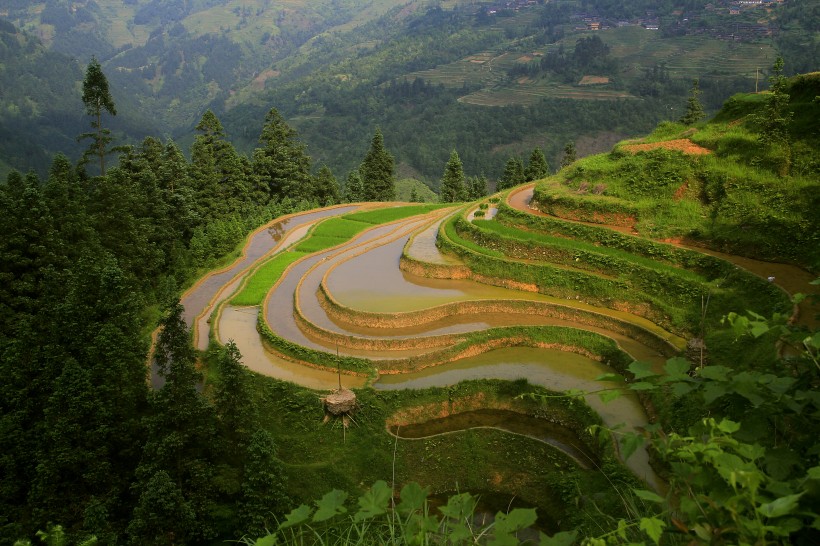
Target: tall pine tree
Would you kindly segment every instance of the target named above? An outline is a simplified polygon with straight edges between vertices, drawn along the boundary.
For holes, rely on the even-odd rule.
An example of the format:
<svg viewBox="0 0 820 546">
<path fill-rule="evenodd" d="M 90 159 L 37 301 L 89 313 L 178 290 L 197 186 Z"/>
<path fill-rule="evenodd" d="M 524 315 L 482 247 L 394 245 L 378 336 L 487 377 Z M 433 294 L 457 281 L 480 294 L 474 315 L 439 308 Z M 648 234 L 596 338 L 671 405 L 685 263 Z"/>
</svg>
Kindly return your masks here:
<svg viewBox="0 0 820 546">
<path fill-rule="evenodd" d="M 538 180 L 545 177 L 549 174 L 549 166 L 543 152 L 540 148 L 534 148 L 529 158 L 528 164 L 525 170 L 525 181 L 529 182 L 530 181 Z"/>
<path fill-rule="evenodd" d="M 447 163 L 440 183 L 440 201 L 451 203 L 461 201 L 465 198 L 465 178 L 461 161 L 456 151 L 453 150 Z"/>
<path fill-rule="evenodd" d="M 523 160 L 519 157 L 515 156 L 508 159 L 503 173 L 497 184 L 496 190 L 502 190 L 514 187 L 525 182 L 525 178 Z"/>
<path fill-rule="evenodd" d="M 303 200 L 316 203 L 319 199 L 311 175 L 311 159 L 306 153 L 304 144 L 299 141 L 295 130 L 288 125 L 276 109 L 272 108 L 267 114 L 259 140 L 261 146 L 253 152 L 253 169 L 260 182 L 272 197 L 281 198 L 287 197 L 297 201 Z"/>
<path fill-rule="evenodd" d="M 382 132 L 377 128 L 371 142 L 371 146 L 359 168 L 359 172 L 362 180 L 363 191 L 361 196 L 363 201 L 395 201 L 394 157 L 385 149 Z"/>
<path fill-rule="evenodd" d="M 701 92 L 699 86 L 699 79 L 694 79 L 692 85 L 687 103 L 686 112 L 680 120 L 680 123 L 687 125 L 693 125 L 702 119 L 705 115 L 699 96 Z"/>
<path fill-rule="evenodd" d="M 103 111 L 113 116 L 117 113 L 113 98 L 110 92 L 108 82 L 103 72 L 100 63 L 93 57 L 87 68 L 83 84 L 82 100 L 85 106 L 86 114 L 92 117 L 92 132 L 81 134 L 80 139 L 88 138 L 92 139 L 92 144 L 83 156 L 83 163 L 87 162 L 90 155 L 95 155 L 99 158 L 100 174 L 105 177 L 105 156 L 109 153 L 108 146 L 112 140 L 109 129 L 103 127 L 102 120 Z"/>
</svg>

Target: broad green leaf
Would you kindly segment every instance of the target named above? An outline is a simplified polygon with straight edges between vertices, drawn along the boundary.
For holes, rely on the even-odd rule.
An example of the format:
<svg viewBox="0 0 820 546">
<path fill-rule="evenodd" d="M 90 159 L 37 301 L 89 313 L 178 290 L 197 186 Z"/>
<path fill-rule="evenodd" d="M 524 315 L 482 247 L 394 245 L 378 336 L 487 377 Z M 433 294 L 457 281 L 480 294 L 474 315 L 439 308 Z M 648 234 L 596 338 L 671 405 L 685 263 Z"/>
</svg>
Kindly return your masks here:
<svg viewBox="0 0 820 546">
<path fill-rule="evenodd" d="M 679 398 L 684 396 L 698 387 L 695 384 L 682 382 L 677 382 L 672 384 L 672 391 L 675 397 Z"/>
<path fill-rule="evenodd" d="M 738 431 L 741 427 L 740 423 L 735 422 L 728 419 L 722 419 L 717 425 L 719 430 L 723 432 L 731 434 Z"/>
<path fill-rule="evenodd" d="M 348 496 L 346 492 L 335 489 L 324 495 L 320 500 L 316 502 L 318 508 L 313 517 L 313 522 L 321 522 L 329 519 L 339 514 L 345 513 L 346 509 L 344 503 Z"/>
<path fill-rule="evenodd" d="M 771 328 L 767 322 L 762 322 L 756 321 L 752 322 L 749 330 L 753 337 L 757 338 L 763 335 L 768 332 Z"/>
<path fill-rule="evenodd" d="M 277 543 L 276 535 L 268 534 L 270 535 L 265 536 L 254 541 L 253 546 L 273 546 Z"/>
<path fill-rule="evenodd" d="M 392 490 L 383 480 L 379 480 L 363 495 L 359 499 L 358 503 L 360 508 L 353 520 L 359 521 L 377 516 L 387 512 L 388 505 L 392 495 Z"/>
<path fill-rule="evenodd" d="M 496 532 L 510 533 L 514 533 L 531 526 L 537 521 L 536 508 L 516 508 L 506 514 L 502 512 L 497 513 L 495 519 L 495 528 Z"/>
<path fill-rule="evenodd" d="M 513 510 L 507 514 L 500 512 L 496 514 L 493 539 L 489 541 L 489 546 L 517 546 L 519 543 L 515 533 L 534 524 L 537 519 L 534 508 L 524 509 L 518 509 Z"/>
<path fill-rule="evenodd" d="M 733 331 L 736 337 L 740 337 L 747 333 L 749 324 L 749 319 L 746 317 L 737 315 L 731 312 L 728 317 Z"/>
<path fill-rule="evenodd" d="M 703 394 L 704 400 L 707 405 L 712 403 L 717 399 L 727 394 L 727 388 L 724 384 L 713 382 L 711 382 L 706 384 L 703 390 Z"/>
<path fill-rule="evenodd" d="M 666 525 L 663 521 L 655 517 L 649 518 L 641 518 L 639 526 L 641 530 L 645 531 L 653 541 L 657 544 L 659 543 L 663 530 Z"/>
<path fill-rule="evenodd" d="M 641 381 L 630 384 L 630 389 L 636 391 L 646 391 L 653 390 L 657 389 L 657 385 L 644 381 Z"/>
<path fill-rule="evenodd" d="M 628 366 L 628 370 L 634 375 L 635 379 L 640 379 L 658 375 L 652 370 L 652 366 L 650 363 L 639 361 L 634 361 Z"/>
<path fill-rule="evenodd" d="M 544 546 L 570 546 L 576 542 L 577 536 L 577 530 L 572 531 L 558 532 L 552 536 L 548 536 L 544 533 L 540 533 L 539 545 Z"/>
<path fill-rule="evenodd" d="M 623 376 L 615 373 L 605 373 L 595 378 L 595 381 L 623 382 L 624 380 Z"/>
<path fill-rule="evenodd" d="M 460 522 L 448 525 L 446 536 L 450 543 L 457 544 L 472 542 L 472 534 L 466 525 Z"/>
<path fill-rule="evenodd" d="M 473 512 L 478 501 L 473 496 L 468 493 L 462 493 L 449 497 L 447 505 L 439 507 L 439 511 L 446 516 L 457 520 L 465 517 Z"/>
<path fill-rule="evenodd" d="M 773 392 L 778 395 L 782 395 L 789 391 L 794 384 L 797 380 L 791 377 L 776 377 L 767 383 L 768 388 Z"/>
<path fill-rule="evenodd" d="M 774 518 L 782 516 L 791 513 L 797 508 L 800 498 L 805 492 L 781 497 L 769 503 L 764 504 L 758 507 L 758 512 L 767 517 Z"/>
<path fill-rule="evenodd" d="M 308 520 L 312 512 L 312 508 L 306 505 L 302 504 L 287 515 L 284 522 L 279 525 L 279 529 L 283 529 L 297 525 L 298 525 Z"/>
<path fill-rule="evenodd" d="M 662 503 L 666 500 L 664 498 L 651 491 L 637 489 L 633 489 L 634 494 L 640 498 L 652 502 L 658 503 Z"/>
<path fill-rule="evenodd" d="M 820 480 L 820 466 L 816 466 L 811 468 L 810 468 L 807 473 L 808 478 L 818 480 Z"/>
<path fill-rule="evenodd" d="M 667 360 L 664 366 L 665 373 L 669 376 L 669 380 L 676 378 L 684 378 L 689 379 L 688 372 L 691 366 L 687 359 L 680 357 L 676 357 Z"/>
<path fill-rule="evenodd" d="M 645 444 L 645 438 L 637 433 L 631 433 L 624 435 L 620 443 L 620 449 L 623 460 L 627 460 L 639 448 Z"/>
<path fill-rule="evenodd" d="M 812 336 L 805 338 L 804 344 L 808 346 L 816 349 L 820 349 L 820 331 L 816 331 Z"/>
<path fill-rule="evenodd" d="M 730 368 L 723 366 L 716 365 L 712 366 L 704 366 L 703 368 L 699 369 L 698 374 L 702 377 L 706 379 L 714 380 L 719 381 L 727 381 L 727 375 L 732 371 Z"/>
<path fill-rule="evenodd" d="M 749 378 L 749 374 L 742 373 L 737 375 L 731 385 L 733 392 L 741 395 L 752 403 L 756 407 L 765 402 L 765 398 L 760 393 L 760 387 L 755 380 Z"/>
<path fill-rule="evenodd" d="M 599 396 L 602 402 L 608 403 L 621 397 L 622 393 L 620 389 L 612 389 L 599 393 Z"/>
<path fill-rule="evenodd" d="M 403 487 L 400 494 L 401 501 L 396 508 L 400 513 L 408 513 L 413 511 L 422 509 L 429 493 L 429 488 L 423 488 L 416 482 L 410 482 Z"/>
</svg>

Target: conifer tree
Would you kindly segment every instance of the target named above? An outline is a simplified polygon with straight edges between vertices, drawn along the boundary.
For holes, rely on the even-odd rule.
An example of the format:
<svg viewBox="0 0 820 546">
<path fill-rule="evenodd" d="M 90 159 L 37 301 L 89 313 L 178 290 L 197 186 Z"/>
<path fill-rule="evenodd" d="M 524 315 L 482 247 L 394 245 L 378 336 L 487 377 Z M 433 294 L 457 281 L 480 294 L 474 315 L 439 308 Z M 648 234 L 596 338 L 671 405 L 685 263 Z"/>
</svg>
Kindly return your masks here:
<svg viewBox="0 0 820 546">
<path fill-rule="evenodd" d="M 561 163 L 562 168 L 567 166 L 575 162 L 577 158 L 577 153 L 574 141 L 570 141 L 564 146 L 563 157 Z"/>
<path fill-rule="evenodd" d="M 531 153 L 528 164 L 525 170 L 525 180 L 526 182 L 537 180 L 546 177 L 549 173 L 549 166 L 545 157 L 540 148 L 535 148 Z"/>
<path fill-rule="evenodd" d="M 246 444 L 252 430 L 255 426 L 255 412 L 250 402 L 251 398 L 248 383 L 249 379 L 247 370 L 241 362 L 241 355 L 235 343 L 231 340 L 225 347 L 221 349 L 217 361 L 219 379 L 214 394 L 214 403 L 222 428 L 224 437 L 227 441 L 226 446 L 230 455 L 236 456 L 242 445 Z"/>
<path fill-rule="evenodd" d="M 275 444 L 269 433 L 261 428 L 252 435 L 246 450 L 245 463 L 241 488 L 242 497 L 239 506 L 239 515 L 242 526 L 241 532 L 250 536 L 260 536 L 287 512 L 291 507 L 291 502 L 285 492 L 285 474 L 282 464 L 276 457 Z"/>
<path fill-rule="evenodd" d="M 370 148 L 359 168 L 359 173 L 362 180 L 363 191 L 361 196 L 363 201 L 390 201 L 395 200 L 394 158 L 385 148 L 381 131 L 377 128 L 372 140 Z"/>
<path fill-rule="evenodd" d="M 105 177 L 105 156 L 109 153 L 108 146 L 112 140 L 109 129 L 102 127 L 102 113 L 107 112 L 114 117 L 117 113 L 113 98 L 110 92 L 108 82 L 103 72 L 100 63 L 93 56 L 87 68 L 83 84 L 82 100 L 85 106 L 86 114 L 93 117 L 91 124 L 94 131 L 80 135 L 80 139 L 91 138 L 93 143 L 83 155 L 83 163 L 88 162 L 88 155 L 95 155 L 99 158 L 100 174 Z"/>
<path fill-rule="evenodd" d="M 694 79 L 692 85 L 689 97 L 687 101 L 687 105 L 686 112 L 680 120 L 680 123 L 687 125 L 693 125 L 702 119 L 705 115 L 699 96 L 701 92 L 699 88 L 699 79 Z"/>
<path fill-rule="evenodd" d="M 784 62 L 782 57 L 778 57 L 772 68 L 772 73 L 769 78 L 770 90 L 766 97 L 765 105 L 754 118 L 759 125 L 760 129 L 758 140 L 763 145 L 769 147 L 768 155 L 774 162 L 777 172 L 782 176 L 787 175 L 791 169 L 792 159 L 792 149 L 789 131 L 789 126 L 794 113 L 789 110 L 790 95 L 787 93 L 788 83 L 783 73 Z"/>
<path fill-rule="evenodd" d="M 250 200 L 252 190 L 249 169 L 243 162 L 232 145 L 227 139 L 221 122 L 211 110 L 207 110 L 196 127 L 197 133 L 191 151 L 191 181 L 195 192 L 198 211 L 203 219 L 223 218 L 231 213 L 241 211 Z"/>
<path fill-rule="evenodd" d="M 460 201 L 464 199 L 465 190 L 464 186 L 465 180 L 462 163 L 456 151 L 453 150 L 447 163 L 440 183 L 440 201 L 451 203 Z"/>
<path fill-rule="evenodd" d="M 508 189 L 525 182 L 524 166 L 521 158 L 516 156 L 517 157 L 510 157 L 507 162 L 503 173 L 497 184 L 496 190 Z"/>
<path fill-rule="evenodd" d="M 764 144 L 788 144 L 789 140 L 788 126 L 793 116 L 792 112 L 788 111 L 790 96 L 787 92 L 787 79 L 783 74 L 784 60 L 778 56 L 772 68 L 772 74 L 769 78 L 770 92 L 766 97 L 765 106 L 755 120 L 760 124 L 760 142 Z"/>
<path fill-rule="evenodd" d="M 176 302 L 161 323 L 161 331 L 155 347 L 154 359 L 160 375 L 166 383 L 150 397 L 151 414 L 147 420 L 148 438 L 143 448 L 142 459 L 136 471 L 136 483 L 133 488 L 139 499 L 129 529 L 133 543 L 161 543 L 161 537 L 172 537 L 175 543 L 202 543 L 213 537 L 214 532 L 211 510 L 215 497 L 213 473 L 217 429 L 214 409 L 197 388 L 202 376 L 196 368 L 196 356 L 183 315 L 183 307 Z M 175 502 L 156 502 L 161 493 L 174 498 Z"/>
<path fill-rule="evenodd" d="M 354 171 L 349 172 L 345 183 L 344 192 L 344 197 L 347 202 L 356 202 L 363 201 L 363 191 L 362 180 L 358 171 L 354 170 Z"/>
<path fill-rule="evenodd" d="M 337 181 L 329 167 L 323 165 L 320 169 L 315 178 L 314 186 L 316 199 L 321 206 L 329 206 L 339 202 L 339 190 Z"/>
<path fill-rule="evenodd" d="M 475 176 L 468 178 L 467 185 L 467 200 L 477 200 L 487 195 L 487 179 L 483 174 L 480 176 Z"/>
<path fill-rule="evenodd" d="M 311 158 L 306 154 L 305 147 L 298 139 L 297 132 L 286 123 L 284 119 L 274 107 L 266 115 L 264 126 L 259 138 L 260 147 L 255 150 L 253 156 L 253 168 L 261 184 L 266 188 L 270 196 L 279 198 L 288 197 L 295 200 L 318 201 L 318 196 L 311 175 Z"/>
</svg>

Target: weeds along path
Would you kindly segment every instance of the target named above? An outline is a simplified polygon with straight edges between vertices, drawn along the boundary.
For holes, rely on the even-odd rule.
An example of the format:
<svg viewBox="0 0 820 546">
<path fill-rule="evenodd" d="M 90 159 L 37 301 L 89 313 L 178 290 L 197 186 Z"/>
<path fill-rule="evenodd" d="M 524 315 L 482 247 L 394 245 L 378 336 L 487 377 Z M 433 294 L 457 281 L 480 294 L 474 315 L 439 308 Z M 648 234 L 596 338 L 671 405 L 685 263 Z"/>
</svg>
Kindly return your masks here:
<svg viewBox="0 0 820 546">
<path fill-rule="evenodd" d="M 677 241 L 660 241 L 666 244 L 710 255 L 731 263 L 763 279 L 773 278 L 772 282 L 792 296 L 798 293 L 815 295 L 820 296 L 820 287 L 811 284 L 817 277 L 802 268 L 789 264 L 768 262 L 742 256 L 732 255 L 706 248 Z M 530 207 L 530 203 L 533 198 L 535 183 L 522 186 L 508 194 L 507 204 L 511 207 L 520 211 L 537 216 L 551 217 L 551 215 Z M 805 300 L 795 310 L 794 320 L 801 324 L 814 328 L 820 327 L 820 320 L 816 317 L 809 301 Z M 605 228 L 631 236 L 640 237 L 631 227 L 584 222 L 565 218 L 558 218 L 563 221 Z"/>
<path fill-rule="evenodd" d="M 197 282 L 182 295 L 181 302 L 185 309 L 184 316 L 185 322 L 193 331 L 195 347 L 200 350 L 207 349 L 210 328 L 209 324 L 210 316 L 220 302 L 224 301 L 236 288 L 244 276 L 260 261 L 271 254 L 285 248 L 305 234 L 310 226 L 321 219 L 344 214 L 358 209 L 361 205 L 344 205 L 288 215 L 277 219 L 259 228 L 248 237 L 241 256 L 231 264 L 219 270 L 211 272 Z"/>
</svg>

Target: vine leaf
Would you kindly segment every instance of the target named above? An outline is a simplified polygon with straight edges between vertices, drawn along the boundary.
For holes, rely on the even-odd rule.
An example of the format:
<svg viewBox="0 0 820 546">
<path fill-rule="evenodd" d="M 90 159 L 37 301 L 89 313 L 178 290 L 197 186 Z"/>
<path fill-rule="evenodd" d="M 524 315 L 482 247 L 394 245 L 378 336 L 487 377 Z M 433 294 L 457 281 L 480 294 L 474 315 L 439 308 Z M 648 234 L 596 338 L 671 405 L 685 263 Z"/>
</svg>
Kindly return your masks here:
<svg viewBox="0 0 820 546">
<path fill-rule="evenodd" d="M 429 492 L 428 488 L 423 488 L 416 482 L 410 482 L 403 487 L 400 494 L 401 501 L 396 507 L 399 512 L 405 514 L 414 511 L 422 509 Z"/>
<path fill-rule="evenodd" d="M 355 517 L 355 521 L 360 521 L 378 516 L 387 512 L 388 504 L 392 494 L 390 487 L 383 480 L 379 480 L 363 495 L 358 500 L 360 508 Z"/>
<path fill-rule="evenodd" d="M 325 521 L 339 514 L 345 513 L 346 509 L 344 503 L 348 496 L 346 492 L 335 489 L 324 495 L 320 500 L 316 502 L 318 508 L 313 517 L 313 522 L 320 522 Z"/>
<path fill-rule="evenodd" d="M 638 361 L 634 361 L 628 366 L 628 370 L 634 375 L 635 379 L 640 379 L 648 377 L 656 376 L 657 374 L 651 370 L 651 364 L 646 362 Z"/>
<path fill-rule="evenodd" d="M 667 525 L 663 521 L 655 517 L 649 518 L 641 518 L 640 523 L 640 529 L 646 532 L 653 541 L 658 544 L 664 528 Z"/>
<path fill-rule="evenodd" d="M 687 375 L 690 368 L 689 361 L 681 357 L 676 357 L 667 360 L 664 366 L 664 370 L 667 376 L 664 380 L 665 382 L 678 381 L 688 381 L 692 379 Z"/>
<path fill-rule="evenodd" d="M 622 392 L 618 389 L 612 389 L 614 390 L 609 390 L 601 392 L 599 396 L 602 402 L 608 403 L 621 397 Z"/>
<path fill-rule="evenodd" d="M 663 503 L 665 499 L 652 491 L 636 489 L 632 489 L 635 495 L 642 499 L 652 502 L 659 503 Z"/>
<path fill-rule="evenodd" d="M 306 521 L 311 516 L 312 508 L 303 504 L 293 510 L 285 517 L 285 521 L 279 525 L 279 529 L 283 529 L 297 525 L 298 525 Z"/>
<path fill-rule="evenodd" d="M 621 453 L 624 460 L 627 460 L 637 449 L 645 444 L 645 438 L 639 434 L 633 433 L 624 434 L 621 444 Z"/>
<path fill-rule="evenodd" d="M 575 543 L 577 536 L 577 531 L 571 531 L 559 532 L 550 537 L 543 533 L 540 533 L 539 544 L 543 546 L 570 546 Z"/>
<path fill-rule="evenodd" d="M 781 497 L 769 503 L 764 504 L 758 507 L 758 512 L 767 517 L 774 518 L 782 516 L 791 513 L 798 505 L 799 500 L 805 492 Z"/>
<path fill-rule="evenodd" d="M 500 512 L 495 515 L 495 537 L 489 542 L 490 546 L 517 546 L 519 543 L 515 533 L 534 524 L 537 518 L 535 508 L 528 509 L 515 509 L 507 514 Z"/>
</svg>

